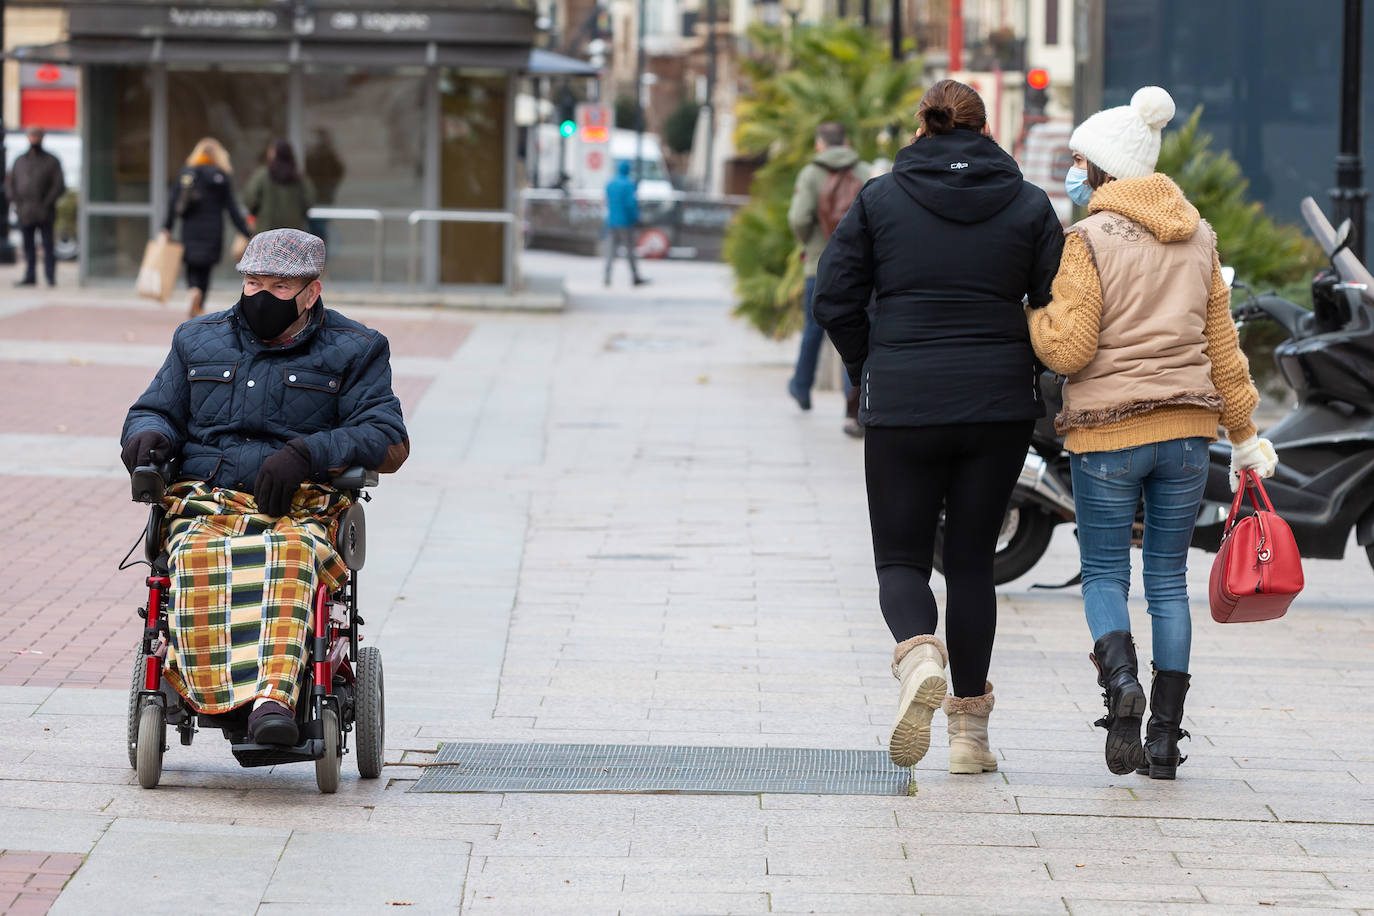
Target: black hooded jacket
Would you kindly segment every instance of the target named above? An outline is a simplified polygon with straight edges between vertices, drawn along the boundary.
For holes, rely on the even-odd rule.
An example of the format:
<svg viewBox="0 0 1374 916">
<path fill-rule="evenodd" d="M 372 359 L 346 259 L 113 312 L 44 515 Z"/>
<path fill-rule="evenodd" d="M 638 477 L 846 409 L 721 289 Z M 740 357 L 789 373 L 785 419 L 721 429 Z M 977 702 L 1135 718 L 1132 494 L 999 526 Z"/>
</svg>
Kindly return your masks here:
<svg viewBox="0 0 1374 916">
<path fill-rule="evenodd" d="M 1048 304 L 1063 245 L 1063 230 L 1045 192 L 1025 181 L 1016 162 L 991 139 L 973 131 L 956 130 L 948 134 L 921 138 L 898 153 L 891 173 L 868 182 L 829 241 L 820 260 L 813 306 L 815 320 L 828 332 L 856 385 L 862 385 L 860 421 L 869 426 L 920 426 L 1033 419 L 1043 415 L 1034 356 L 1022 304 L 1023 295 L 1034 308 Z"/>
</svg>

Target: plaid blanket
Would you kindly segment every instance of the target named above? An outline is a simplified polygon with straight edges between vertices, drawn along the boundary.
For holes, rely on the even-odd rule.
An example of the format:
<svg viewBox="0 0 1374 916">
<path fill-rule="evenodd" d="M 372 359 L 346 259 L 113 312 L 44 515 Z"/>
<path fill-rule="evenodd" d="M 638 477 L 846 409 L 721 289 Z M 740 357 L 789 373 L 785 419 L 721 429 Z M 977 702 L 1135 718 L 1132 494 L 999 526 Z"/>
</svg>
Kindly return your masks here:
<svg viewBox="0 0 1374 916">
<path fill-rule="evenodd" d="M 170 487 L 166 495 L 170 583 L 169 641 L 165 679 L 200 713 L 223 713 L 263 696 L 293 708 L 303 680 L 311 631 L 311 613 L 317 582 L 336 589 L 348 573 L 333 545 L 338 516 L 352 501 L 348 495 L 320 485 L 306 484 L 297 493 L 289 516 L 274 518 L 259 514 L 251 494 L 212 487 L 202 481 L 186 481 Z"/>
</svg>

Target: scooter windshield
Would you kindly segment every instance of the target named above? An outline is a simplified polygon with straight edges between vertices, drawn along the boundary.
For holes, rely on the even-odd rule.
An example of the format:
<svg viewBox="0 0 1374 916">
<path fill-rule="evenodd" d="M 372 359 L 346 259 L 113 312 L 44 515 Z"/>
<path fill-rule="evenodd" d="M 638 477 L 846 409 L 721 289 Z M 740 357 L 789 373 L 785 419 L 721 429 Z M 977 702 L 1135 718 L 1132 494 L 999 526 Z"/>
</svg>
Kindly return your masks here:
<svg viewBox="0 0 1374 916">
<path fill-rule="evenodd" d="M 1367 303 L 1374 304 L 1374 277 L 1353 253 L 1347 249 L 1340 252 L 1333 260 L 1333 264 L 1341 280 L 1347 283 L 1356 283 L 1365 284 L 1366 288 L 1361 293 L 1362 299 Z M 1310 196 L 1303 199 L 1301 203 L 1301 212 L 1311 232 L 1325 254 L 1329 257 L 1336 246 L 1336 232 L 1314 199 Z"/>
</svg>

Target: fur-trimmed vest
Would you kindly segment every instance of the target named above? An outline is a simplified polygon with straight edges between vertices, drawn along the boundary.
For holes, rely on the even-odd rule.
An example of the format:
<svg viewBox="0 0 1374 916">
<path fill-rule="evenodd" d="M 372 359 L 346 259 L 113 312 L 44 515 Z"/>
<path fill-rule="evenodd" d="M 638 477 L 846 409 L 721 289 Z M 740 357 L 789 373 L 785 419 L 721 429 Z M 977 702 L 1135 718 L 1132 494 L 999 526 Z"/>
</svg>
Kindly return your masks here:
<svg viewBox="0 0 1374 916">
<path fill-rule="evenodd" d="M 1057 424 L 1061 429 L 1103 426 L 1164 406 L 1192 406 L 1220 412 L 1224 401 L 1212 382 L 1205 332 L 1215 241 L 1211 226 L 1200 220 L 1191 235 L 1174 241 L 1162 241 L 1142 225 L 1116 212 L 1103 210 L 1090 216 L 1072 228 L 1085 242 L 1099 274 L 1103 302 L 1097 354 L 1085 368 L 1071 375 L 1064 389 L 1064 407 Z"/>
</svg>

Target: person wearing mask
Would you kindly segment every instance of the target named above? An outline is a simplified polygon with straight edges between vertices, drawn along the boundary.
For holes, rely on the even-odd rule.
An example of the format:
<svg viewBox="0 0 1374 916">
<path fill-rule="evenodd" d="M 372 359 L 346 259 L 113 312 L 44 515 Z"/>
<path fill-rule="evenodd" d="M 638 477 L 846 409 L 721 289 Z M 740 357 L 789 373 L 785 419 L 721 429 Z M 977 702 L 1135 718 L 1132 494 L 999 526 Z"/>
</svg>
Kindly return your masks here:
<svg viewBox="0 0 1374 916">
<path fill-rule="evenodd" d="M 1129 105 L 1100 111 L 1078 126 L 1069 139 L 1075 162 L 1065 179 L 1069 197 L 1092 214 L 1069 229 L 1050 305 L 1029 314 L 1032 341 L 1044 365 L 1066 376 L 1063 409 L 1055 421 L 1070 451 L 1086 618 L 1094 642 L 1092 655 L 1107 714 L 1095 724 L 1106 729 L 1105 759 L 1110 771 L 1172 780 L 1181 761 L 1178 745 L 1189 676 L 1191 622 L 1186 577 L 1188 550 L 1207 475 L 1209 444 L 1223 426 L 1232 444 L 1232 486 L 1243 469 L 1271 476 L 1277 463 L 1272 444 L 1258 436 L 1251 416 L 1259 399 L 1230 314 L 1230 291 L 1222 276 L 1214 232 L 1169 176 L 1155 172 L 1163 128 L 1176 111 L 1166 90 L 1151 85 L 1136 91 Z M 1145 706 L 1127 604 L 1130 582 L 1130 552 L 1137 507 L 1144 497 L 1143 580 L 1152 627 L 1153 677 L 1146 742 L 1140 743 Z"/>
<path fill-rule="evenodd" d="M 44 130 L 34 128 L 27 131 L 30 149 L 16 158 L 6 179 L 6 192 L 16 211 L 21 232 L 25 261 L 25 275 L 15 286 L 36 286 L 37 242 L 42 239 L 44 276 L 50 287 L 56 283 L 56 253 L 54 245 L 54 226 L 57 202 L 66 190 L 60 160 L 43 148 Z"/>
<path fill-rule="evenodd" d="M 617 176 L 606 185 L 606 207 L 607 256 L 605 266 L 604 283 L 608 288 L 611 284 L 613 268 L 620 247 L 624 247 L 634 286 L 639 286 L 648 282 L 639 273 L 634 250 L 635 240 L 634 227 L 640 222 L 636 183 L 630 176 L 632 167 L 628 160 L 621 160 L 617 166 Z"/>
<path fill-rule="evenodd" d="M 278 139 L 269 149 L 266 164 L 255 172 L 245 188 L 245 204 L 255 218 L 255 229 L 260 232 L 274 229 L 289 228 L 307 231 L 309 226 L 308 210 L 316 203 L 316 191 L 310 179 L 299 171 L 292 146 L 286 139 Z"/>
<path fill-rule="evenodd" d="M 307 672 L 313 601 L 317 584 L 336 588 L 346 573 L 329 531 L 350 499 L 325 483 L 339 470 L 354 466 L 394 473 L 410 454 L 400 403 L 392 389 L 389 343 L 384 335 L 323 305 L 324 245 L 320 238 L 289 228 L 254 235 L 236 268 L 243 276 L 242 296 L 234 306 L 182 324 L 174 333 L 169 353 L 153 381 L 128 411 L 121 436 L 121 459 L 128 470 L 180 457 L 179 479 L 168 489 L 166 530 L 172 598 L 166 681 L 200 713 L 221 714 L 240 709 L 254 742 L 292 746 L 299 738 L 294 712 Z"/>
<path fill-rule="evenodd" d="M 239 233 L 248 236 L 252 234 L 235 196 L 232 181 L 232 167 L 228 153 L 216 139 L 205 137 L 196 144 L 170 189 L 167 211 L 161 235 L 164 240 L 169 238 L 178 221 L 190 298 L 188 317 L 194 318 L 202 314 L 213 270 L 222 258 L 224 243 L 224 217 L 226 213 Z"/>
<path fill-rule="evenodd" d="M 1024 179 L 1016 163 L 989 135 L 984 102 L 971 86 L 945 79 L 932 86 L 919 104 L 920 127 L 912 143 L 897 153 L 891 172 L 866 184 L 820 257 L 814 304 L 816 322 L 829 333 L 861 395 L 860 419 L 865 427 L 865 474 L 881 611 L 896 642 L 892 671 L 900 682 L 899 705 L 888 743 L 893 762 L 905 766 L 918 762 L 929 748 L 932 712 L 943 705 L 949 723 L 950 773 L 983 773 L 998 769 L 987 733 L 995 698 L 989 672 L 997 615 L 992 560 L 1010 496 L 1025 459 L 1034 422 L 1044 411 L 1022 301 L 1038 308 L 1047 304 L 1063 241 L 1062 229 L 1046 193 Z M 947 647 L 935 634 L 939 609 L 930 585 L 935 537 L 943 511 Z"/>
<path fill-rule="evenodd" d="M 789 226 L 801 247 L 805 279 L 803 291 L 804 325 L 794 373 L 787 386 L 788 392 L 803 411 L 809 411 L 821 346 L 826 334 L 814 319 L 813 300 L 820 257 L 836 227 L 872 172 L 849 144 L 845 125 L 835 121 L 826 121 L 818 126 L 815 139 L 815 158 L 798 173 L 788 213 Z M 843 382 L 846 398 L 846 420 L 843 428 L 847 435 L 863 437 L 863 428 L 858 420 L 858 394 L 846 377 Z"/>
</svg>

